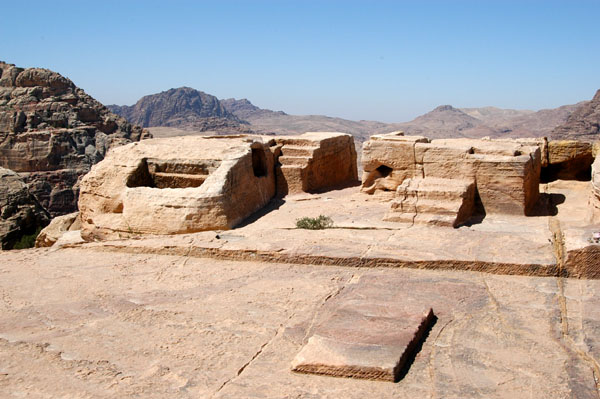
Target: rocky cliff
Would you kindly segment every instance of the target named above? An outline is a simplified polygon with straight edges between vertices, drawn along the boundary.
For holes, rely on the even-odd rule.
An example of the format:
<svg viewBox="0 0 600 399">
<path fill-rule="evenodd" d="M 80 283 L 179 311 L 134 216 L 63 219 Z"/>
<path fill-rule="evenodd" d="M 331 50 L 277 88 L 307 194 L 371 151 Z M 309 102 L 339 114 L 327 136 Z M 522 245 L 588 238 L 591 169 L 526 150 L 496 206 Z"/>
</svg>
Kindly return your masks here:
<svg viewBox="0 0 600 399">
<path fill-rule="evenodd" d="M 560 139 L 570 138 L 582 140 L 593 140 L 597 139 L 600 132 L 600 90 L 598 90 L 592 100 L 581 105 L 569 115 L 565 123 L 555 128 L 550 135 L 554 138 L 562 138 Z"/>
<path fill-rule="evenodd" d="M 39 68 L 21 68 L 0 61 L 0 166 L 18 172 L 29 185 L 29 190 L 52 216 L 73 212 L 77 208 L 78 186 L 79 177 L 87 173 L 92 165 L 103 159 L 108 149 L 112 147 L 149 137 L 149 133 L 111 112 L 68 79 L 53 71 Z"/>
<path fill-rule="evenodd" d="M 187 87 L 182 87 L 143 97 L 133 106 L 108 105 L 108 108 L 115 113 L 124 117 L 132 123 L 140 125 L 144 127 L 161 126 L 188 128 L 200 131 L 217 131 L 222 130 L 250 132 L 246 122 L 240 119 L 226 109 L 215 96 Z"/>
<path fill-rule="evenodd" d="M 25 235 L 35 234 L 38 229 L 48 224 L 50 217 L 38 202 L 34 196 L 29 193 L 27 185 L 18 174 L 10 170 L 0 167 L 0 249 L 12 249 L 17 242 Z"/>
</svg>

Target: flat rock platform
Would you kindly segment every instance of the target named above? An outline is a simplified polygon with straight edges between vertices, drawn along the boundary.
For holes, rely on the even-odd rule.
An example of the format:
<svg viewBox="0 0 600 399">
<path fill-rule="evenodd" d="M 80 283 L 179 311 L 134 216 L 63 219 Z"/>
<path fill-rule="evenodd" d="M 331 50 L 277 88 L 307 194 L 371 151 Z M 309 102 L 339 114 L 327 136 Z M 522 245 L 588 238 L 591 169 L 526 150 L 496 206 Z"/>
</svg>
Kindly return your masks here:
<svg viewBox="0 0 600 399">
<path fill-rule="evenodd" d="M 116 398 L 134 397 L 155 398 L 462 398 L 597 398 L 600 351 L 600 280 L 498 275 L 477 272 L 396 268 L 370 268 L 235 261 L 167 255 L 134 254 L 74 248 L 11 251 L 0 254 L 0 398 Z M 437 319 L 405 376 L 397 383 L 294 373 L 291 364 L 318 328 L 319 322 L 346 290 L 363 284 L 376 287 L 400 303 L 416 301 L 434 308 Z"/>
<path fill-rule="evenodd" d="M 460 228 L 426 226 L 382 221 L 391 203 L 359 192 L 358 186 L 319 194 L 305 194 L 289 196 L 272 202 L 269 206 L 236 228 L 228 231 L 213 231 L 171 236 L 146 236 L 133 239 L 87 243 L 81 247 L 137 253 L 170 254 L 223 259 L 303 264 L 321 264 L 360 267 L 406 267 L 428 269 L 471 270 L 499 274 L 600 278 L 600 246 L 588 243 L 593 231 L 600 230 L 600 226 L 586 223 L 589 182 L 558 181 L 540 186 L 542 192 L 535 216 L 488 215 Z M 320 230 L 304 230 L 295 228 L 296 220 L 303 217 L 315 217 L 322 214 L 331 217 L 335 228 Z"/>
<path fill-rule="evenodd" d="M 130 238 L 116 241 L 59 245 L 49 248 L 0 252 L 0 397 L 179 398 L 495 398 L 597 398 L 600 392 L 600 287 L 598 246 L 587 240 L 600 227 L 586 223 L 588 182 L 556 182 L 544 186 L 538 216 L 501 218 L 491 215 L 460 228 L 435 228 L 381 221 L 390 204 L 359 193 L 356 187 L 319 194 L 286 197 L 236 229 L 183 235 Z M 336 228 L 318 231 L 295 229 L 296 218 L 330 215 Z M 356 376 L 392 380 L 398 383 L 307 374 L 315 371 L 338 376 Z"/>
</svg>

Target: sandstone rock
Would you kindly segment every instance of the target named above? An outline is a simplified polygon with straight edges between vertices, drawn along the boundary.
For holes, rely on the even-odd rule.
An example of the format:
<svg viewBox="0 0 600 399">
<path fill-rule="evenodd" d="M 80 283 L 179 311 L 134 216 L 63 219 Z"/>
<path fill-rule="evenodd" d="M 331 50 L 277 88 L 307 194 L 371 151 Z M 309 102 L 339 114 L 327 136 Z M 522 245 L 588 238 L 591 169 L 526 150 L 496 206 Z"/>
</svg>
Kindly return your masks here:
<svg viewBox="0 0 600 399">
<path fill-rule="evenodd" d="M 594 220 L 600 222 L 600 158 L 596 158 L 592 166 L 592 179 L 591 183 L 590 204 Z"/>
<path fill-rule="evenodd" d="M 148 137 L 148 133 L 137 126 L 133 126 L 124 119 L 115 115 L 63 76 L 47 69 L 35 68 L 23 69 L 0 61 L 0 166 L 16 171 L 24 177 L 32 192 L 53 216 L 76 211 L 78 191 L 77 183 L 82 175 L 88 172 L 91 165 L 103 159 L 109 148 Z"/>
<path fill-rule="evenodd" d="M 6 169 L 0 167 L 0 241 L 2 249 L 12 249 L 15 243 L 25 235 L 34 234 L 38 229 L 47 225 L 50 219 L 49 215 L 38 202 L 35 197 L 30 194 L 26 184 L 18 174 L 10 170 Z"/>
<path fill-rule="evenodd" d="M 383 190 L 397 190 L 398 186 L 407 178 L 432 178 L 476 181 L 476 199 L 481 200 L 485 213 L 528 214 L 532 210 L 538 198 L 541 161 L 541 153 L 539 147 L 506 140 L 496 141 L 490 140 L 450 139 L 429 141 L 419 136 L 381 135 L 364 144 L 363 165 L 363 192 L 372 193 Z"/>
<path fill-rule="evenodd" d="M 415 159 L 415 143 L 428 143 L 429 139 L 419 136 L 404 136 L 402 132 L 394 132 L 387 135 L 376 135 L 371 137 L 371 140 L 363 143 L 362 162 L 363 169 L 362 186 L 362 191 L 369 194 L 374 194 L 377 190 L 390 191 L 394 192 L 400 183 L 408 178 L 422 176 L 422 169 Z"/>
<path fill-rule="evenodd" d="M 258 138 L 242 137 L 212 137 L 190 136 L 167 139 L 155 139 L 129 145 L 115 149 L 82 180 L 79 204 L 82 224 L 82 237 L 89 239 L 129 236 L 139 234 L 171 234 L 231 228 L 253 212 L 264 206 L 275 195 L 274 159 L 269 147 Z"/>
<path fill-rule="evenodd" d="M 432 178 L 416 178 L 405 180 L 397 189 L 395 198 L 391 204 L 391 210 L 383 220 L 410 223 L 419 223 L 435 225 L 456 227 L 469 219 L 475 211 L 475 182 L 470 180 Z"/>
<path fill-rule="evenodd" d="M 451 311 L 448 304 L 456 304 L 457 297 L 463 297 L 473 309 L 483 306 L 485 291 L 456 282 L 436 284 L 428 281 L 413 281 L 399 277 L 382 278 L 372 274 L 351 280 L 338 296 L 328 302 L 320 313 L 308 341 L 292 362 L 292 370 L 298 372 L 398 382 L 407 372 L 420 346 L 435 322 L 438 310 L 431 308 L 432 304 L 440 310 L 440 315 L 446 318 Z"/>
<path fill-rule="evenodd" d="M 80 230 L 81 226 L 79 218 L 79 212 L 75 212 L 73 213 L 56 217 L 41 231 L 36 239 L 35 247 L 49 247 L 54 245 L 66 232 L 71 231 Z"/>
<path fill-rule="evenodd" d="M 357 172 L 356 153 L 352 136 L 347 134 L 334 132 L 309 132 L 299 136 L 278 136 L 274 138 L 279 148 L 277 175 L 278 179 L 278 195 L 291 194 L 305 192 L 314 192 L 344 184 L 355 183 L 358 179 Z"/>
<path fill-rule="evenodd" d="M 86 239 L 103 239 L 140 234 L 174 234 L 208 230 L 230 229 L 269 202 L 276 195 L 276 189 L 285 188 L 286 192 L 311 191 L 356 181 L 356 156 L 351 136 L 338 133 L 308 133 L 297 137 L 225 136 L 192 136 L 151 140 L 115 149 L 82 180 L 79 204 L 82 224 L 82 236 Z M 274 167 L 277 158 L 283 165 Z"/>
</svg>

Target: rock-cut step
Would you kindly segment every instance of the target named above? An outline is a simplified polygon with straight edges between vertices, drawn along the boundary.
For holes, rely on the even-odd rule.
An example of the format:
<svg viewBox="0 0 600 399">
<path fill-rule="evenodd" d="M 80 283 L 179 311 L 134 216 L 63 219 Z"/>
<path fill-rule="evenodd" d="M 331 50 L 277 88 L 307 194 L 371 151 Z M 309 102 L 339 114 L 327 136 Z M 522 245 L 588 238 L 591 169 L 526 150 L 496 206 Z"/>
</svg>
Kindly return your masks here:
<svg viewBox="0 0 600 399">
<path fill-rule="evenodd" d="M 475 183 L 471 180 L 436 178 L 426 178 L 422 179 L 405 179 L 396 191 L 395 197 L 391 204 L 391 209 L 384 220 L 388 221 L 414 223 L 456 227 L 471 217 L 473 213 L 475 204 Z"/>
<path fill-rule="evenodd" d="M 287 156 L 283 155 L 278 158 L 278 159 L 282 166 L 283 165 L 295 165 L 299 166 L 306 167 L 313 157 L 309 156 Z"/>
<path fill-rule="evenodd" d="M 281 148 L 282 156 L 297 156 L 312 157 L 314 152 L 319 148 L 315 146 L 311 146 L 289 145 L 287 144 Z"/>
</svg>

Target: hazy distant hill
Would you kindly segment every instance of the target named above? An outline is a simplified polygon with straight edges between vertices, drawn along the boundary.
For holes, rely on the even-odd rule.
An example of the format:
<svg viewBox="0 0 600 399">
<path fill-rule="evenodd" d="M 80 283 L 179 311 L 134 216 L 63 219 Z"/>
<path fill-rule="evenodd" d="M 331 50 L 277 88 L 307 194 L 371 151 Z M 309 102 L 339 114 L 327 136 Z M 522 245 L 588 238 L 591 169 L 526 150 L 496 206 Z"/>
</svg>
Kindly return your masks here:
<svg viewBox="0 0 600 399">
<path fill-rule="evenodd" d="M 355 121 L 320 115 L 289 115 L 284 112 L 265 109 L 256 106 L 246 99 L 237 100 L 232 98 L 223 100 L 191 88 L 180 88 L 141 98 L 134 106 L 128 107 L 109 106 L 112 111 L 126 117 L 130 122 L 148 126 L 162 127 L 150 130 L 157 136 L 161 136 L 214 132 L 218 134 L 254 131 L 263 134 L 299 134 L 309 131 L 337 131 L 350 133 L 360 142 L 374 134 L 403 130 L 406 134 L 421 135 L 431 138 L 462 137 L 532 137 L 549 136 L 556 138 L 581 136 L 586 137 L 597 133 L 600 108 L 600 94 L 596 94 L 593 101 L 584 101 L 577 104 L 539 111 L 504 109 L 493 107 L 469 108 L 455 108 L 450 105 L 443 105 L 408 122 L 396 123 L 386 123 L 374 121 Z"/>
<path fill-rule="evenodd" d="M 249 131 L 247 123 L 237 117 L 225 108 L 215 96 L 187 87 L 172 89 L 159 93 L 142 97 L 134 106 L 125 106 L 111 105 L 107 106 L 111 111 L 126 118 L 126 119 L 144 127 L 161 126 L 192 129 L 197 131 L 220 130 Z"/>
<path fill-rule="evenodd" d="M 252 104 L 249 100 L 245 99 L 236 100 L 235 98 L 221 99 L 220 102 L 226 110 L 242 120 L 249 121 L 256 118 L 267 117 L 274 117 L 287 114 L 282 111 L 274 111 L 260 108 Z"/>
</svg>

